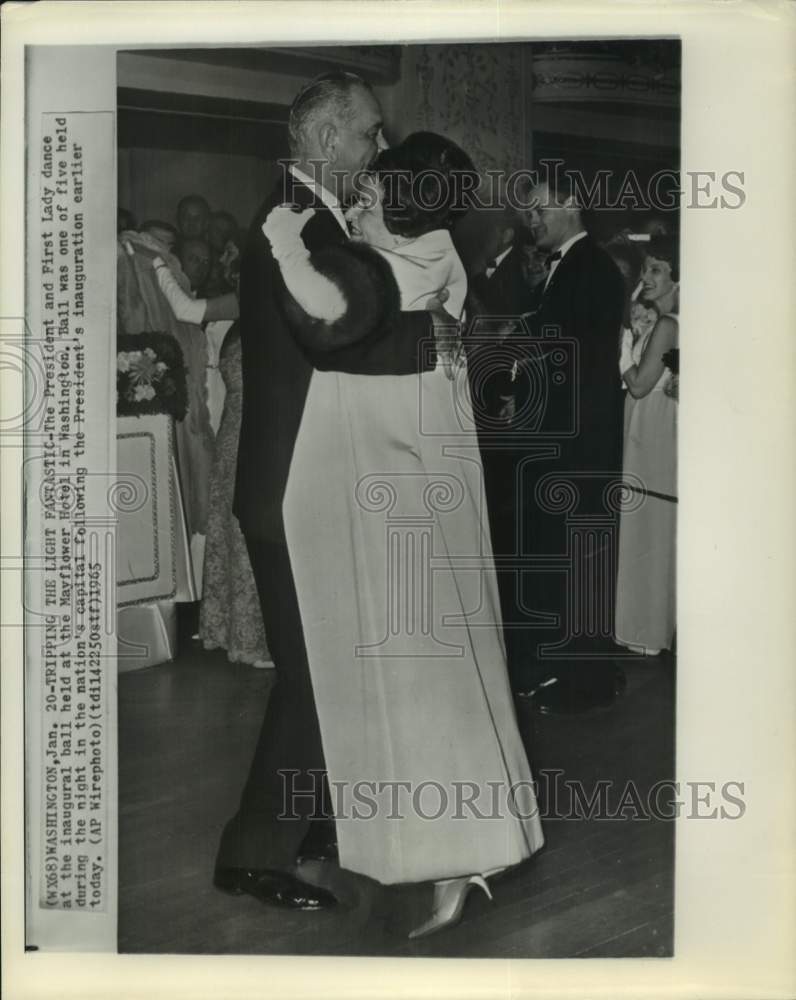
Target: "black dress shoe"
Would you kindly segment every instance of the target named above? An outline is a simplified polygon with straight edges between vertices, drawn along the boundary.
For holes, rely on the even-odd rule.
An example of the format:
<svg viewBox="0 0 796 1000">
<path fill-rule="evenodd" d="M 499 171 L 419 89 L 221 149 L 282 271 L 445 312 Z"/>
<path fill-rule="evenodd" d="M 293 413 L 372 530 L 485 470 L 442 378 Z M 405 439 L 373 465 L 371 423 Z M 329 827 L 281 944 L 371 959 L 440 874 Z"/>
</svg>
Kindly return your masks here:
<svg viewBox="0 0 796 1000">
<path fill-rule="evenodd" d="M 335 823 L 331 821 L 316 821 L 311 822 L 309 831 L 300 845 L 296 860 L 297 865 L 308 861 L 331 862 L 338 861 L 338 847 Z"/>
<path fill-rule="evenodd" d="M 626 683 L 624 671 L 614 663 L 591 663 L 562 665 L 549 679 L 542 682 L 533 690 L 521 696 L 529 698 L 534 708 L 542 714 L 577 714 L 608 707 L 623 693 Z"/>
<path fill-rule="evenodd" d="M 251 869 L 235 867 L 216 867 L 213 880 L 214 886 L 221 891 L 234 895 L 249 894 L 261 902 L 295 910 L 314 911 L 331 908 L 339 904 L 337 898 L 329 891 L 305 882 L 286 872 L 268 869 Z"/>
</svg>

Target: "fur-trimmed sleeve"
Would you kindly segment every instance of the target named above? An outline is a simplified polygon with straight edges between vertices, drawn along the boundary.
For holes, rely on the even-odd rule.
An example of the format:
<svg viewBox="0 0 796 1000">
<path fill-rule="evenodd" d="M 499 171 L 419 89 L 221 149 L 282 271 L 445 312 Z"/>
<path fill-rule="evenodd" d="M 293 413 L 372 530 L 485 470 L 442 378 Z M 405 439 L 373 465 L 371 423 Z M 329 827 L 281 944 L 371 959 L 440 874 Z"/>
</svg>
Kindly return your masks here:
<svg viewBox="0 0 796 1000">
<path fill-rule="evenodd" d="M 310 262 L 315 271 L 333 284 L 340 294 L 343 312 L 331 320 L 310 315 L 296 300 L 285 285 L 281 298 L 282 308 L 298 342 L 309 351 L 322 353 L 334 351 L 362 341 L 395 324 L 401 310 L 400 293 L 390 266 L 376 251 L 365 245 L 352 242 L 344 245 L 326 247 L 310 255 Z"/>
</svg>

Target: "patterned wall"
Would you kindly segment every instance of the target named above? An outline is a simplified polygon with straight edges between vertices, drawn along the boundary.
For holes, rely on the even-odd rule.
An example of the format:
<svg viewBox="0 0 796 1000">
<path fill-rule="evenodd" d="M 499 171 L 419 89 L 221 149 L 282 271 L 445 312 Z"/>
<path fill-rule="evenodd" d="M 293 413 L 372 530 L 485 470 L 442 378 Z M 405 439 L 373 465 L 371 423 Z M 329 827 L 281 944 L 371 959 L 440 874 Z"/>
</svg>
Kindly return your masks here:
<svg viewBox="0 0 796 1000">
<path fill-rule="evenodd" d="M 504 43 L 469 45 L 421 45 L 404 48 L 401 107 L 396 110 L 401 119 L 404 134 L 415 129 L 426 129 L 442 133 L 460 144 L 469 154 L 482 172 L 492 169 L 515 169 L 528 164 L 530 158 L 529 131 L 526 120 L 526 55 L 521 44 Z"/>
</svg>

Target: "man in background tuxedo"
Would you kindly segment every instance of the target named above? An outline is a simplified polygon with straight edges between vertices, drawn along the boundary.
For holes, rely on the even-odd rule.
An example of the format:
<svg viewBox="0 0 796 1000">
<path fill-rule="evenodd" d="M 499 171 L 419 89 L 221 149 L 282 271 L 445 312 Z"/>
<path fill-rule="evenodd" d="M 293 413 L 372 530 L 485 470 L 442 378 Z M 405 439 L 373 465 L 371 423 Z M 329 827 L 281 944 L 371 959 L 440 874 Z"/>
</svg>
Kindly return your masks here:
<svg viewBox="0 0 796 1000">
<path fill-rule="evenodd" d="M 518 523 L 522 535 L 520 556 L 528 562 L 518 579 L 522 605 L 530 614 L 519 664 L 515 652 L 512 674 L 515 688 L 530 696 L 542 711 L 577 711 L 612 702 L 625 677 L 613 661 L 614 550 L 619 517 L 606 506 L 606 488 L 621 478 L 623 401 L 617 363 L 625 292 L 620 272 L 610 257 L 591 240 L 583 224 L 581 208 L 572 190 L 550 182 L 531 189 L 527 219 L 535 246 L 548 254 L 548 271 L 536 311 L 526 321 L 527 332 L 511 339 L 517 357 L 509 410 L 515 435 L 525 453 L 516 475 Z M 576 516 L 581 527 L 600 526 L 586 543 L 576 568 L 550 567 L 549 559 L 573 550 L 569 531 Z M 548 569 L 540 569 L 539 562 L 548 559 Z M 563 492 L 555 482 L 568 484 Z"/>
<path fill-rule="evenodd" d="M 516 593 L 512 571 L 501 570 L 501 559 L 515 555 L 517 542 L 514 490 L 515 455 L 512 427 L 501 416 L 507 390 L 505 382 L 506 360 L 505 339 L 514 322 L 524 314 L 535 310 L 546 271 L 534 267 L 532 239 L 518 212 L 509 205 L 495 212 L 484 213 L 480 221 L 481 253 L 473 261 L 468 290 L 468 334 L 465 340 L 474 417 L 478 431 L 493 550 L 497 560 L 496 565 L 510 666 L 512 662 L 512 624 L 517 622 Z"/>
<path fill-rule="evenodd" d="M 342 71 L 320 77 L 299 93 L 290 110 L 289 127 L 292 164 L 252 222 L 241 263 L 240 297 L 243 392 L 242 419 L 234 506 L 247 543 L 277 678 L 269 697 L 263 725 L 237 813 L 225 826 L 216 861 L 214 885 L 231 894 L 247 893 L 264 902 L 297 909 L 315 910 L 335 905 L 334 895 L 297 877 L 297 858 L 333 858 L 336 854 L 334 822 L 329 818 L 312 819 L 328 811 L 323 800 L 325 762 L 281 508 L 309 385 L 315 369 L 372 375 L 411 376 L 435 366 L 435 352 L 422 348 L 436 330 L 438 348 L 451 331 L 450 320 L 441 311 L 400 313 L 397 319 L 361 314 L 342 326 L 309 319 L 289 296 L 261 226 L 273 207 L 286 202 L 317 209 L 301 235 L 309 251 L 314 253 L 349 240 L 342 207 L 353 194 L 355 174 L 368 167 L 383 146 L 381 109 L 365 80 Z M 390 297 L 375 288 L 368 297 L 378 303 Z M 318 572 L 333 572 L 335 568 L 320 566 Z"/>
<path fill-rule="evenodd" d="M 487 311 L 495 315 L 519 314 L 529 311 L 535 304 L 534 290 L 538 283 L 529 272 L 525 250 L 530 241 L 530 235 L 517 211 L 507 206 L 489 220 L 482 258 L 474 265 L 474 272 L 470 277 L 470 292 L 481 307 L 479 311 Z"/>
</svg>

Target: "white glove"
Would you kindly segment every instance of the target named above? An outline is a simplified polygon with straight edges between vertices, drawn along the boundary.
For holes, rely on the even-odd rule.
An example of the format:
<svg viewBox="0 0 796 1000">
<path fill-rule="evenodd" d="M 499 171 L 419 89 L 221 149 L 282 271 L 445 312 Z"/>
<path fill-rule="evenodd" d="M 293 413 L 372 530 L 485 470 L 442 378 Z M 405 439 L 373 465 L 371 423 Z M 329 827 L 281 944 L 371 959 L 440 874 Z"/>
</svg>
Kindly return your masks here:
<svg viewBox="0 0 796 1000">
<path fill-rule="evenodd" d="M 152 262 L 160 288 L 175 316 L 179 321 L 200 325 L 203 321 L 207 306 L 207 299 L 194 299 L 185 293 L 168 267 L 160 257 L 155 257 Z"/>
<path fill-rule="evenodd" d="M 306 208 L 300 211 L 295 211 L 288 205 L 280 205 L 272 209 L 262 226 L 262 231 L 270 243 L 274 257 L 281 262 L 290 259 L 309 256 L 309 252 L 304 245 L 301 239 L 301 234 L 305 226 L 315 214 L 315 208 Z"/>
<path fill-rule="evenodd" d="M 316 211 L 311 207 L 296 213 L 286 204 L 272 209 L 261 228 L 269 242 L 288 290 L 301 307 L 311 316 L 331 323 L 341 318 L 347 310 L 347 302 L 336 284 L 315 270 L 311 262 L 310 255 L 301 238 L 303 228 Z"/>
</svg>

